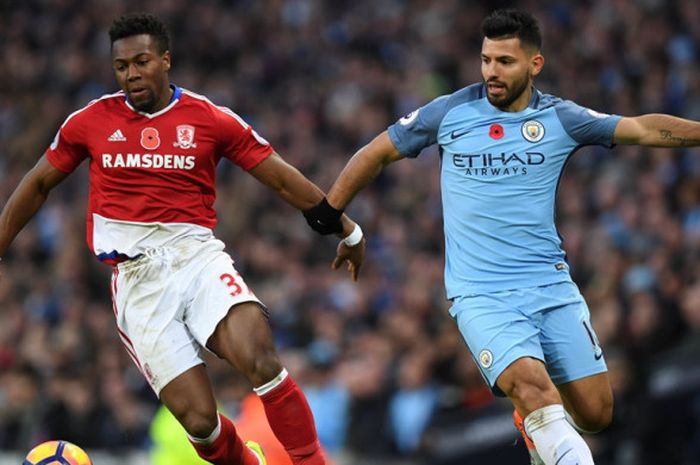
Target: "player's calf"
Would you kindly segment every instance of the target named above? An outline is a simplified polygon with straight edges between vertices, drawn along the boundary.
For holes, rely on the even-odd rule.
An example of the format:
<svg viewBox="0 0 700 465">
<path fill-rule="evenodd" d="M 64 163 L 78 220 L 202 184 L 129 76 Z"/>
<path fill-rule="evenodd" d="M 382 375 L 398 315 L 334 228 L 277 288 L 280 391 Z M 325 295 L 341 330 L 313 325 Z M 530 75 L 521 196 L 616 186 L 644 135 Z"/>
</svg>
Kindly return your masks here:
<svg viewBox="0 0 700 465">
<path fill-rule="evenodd" d="M 216 428 L 207 437 L 196 437 L 188 435 L 190 441 L 200 457 L 215 465 L 259 465 L 265 462 L 259 456 L 257 452 L 246 446 L 238 435 L 232 422 L 224 416 L 219 414 Z"/>
<path fill-rule="evenodd" d="M 516 410 L 514 410 L 513 415 L 513 420 L 516 427 L 521 434 L 528 452 L 530 459 L 530 465 L 545 465 L 537 451 L 535 444 L 527 434 L 525 430 L 522 418 Z"/>
<path fill-rule="evenodd" d="M 594 465 L 592 455 L 587 445 L 581 436 L 566 420 L 563 405 L 559 404 L 554 404 L 535 410 L 526 417 L 523 422 L 526 434 L 532 439 L 538 453 L 545 465 Z"/>
<path fill-rule="evenodd" d="M 264 385 L 258 386 L 255 389 L 263 404 L 269 424 L 274 433 L 289 455 L 295 465 L 325 465 L 325 459 L 317 435 L 312 414 L 306 399 L 300 388 L 289 375 L 286 370 L 282 370 L 276 377 Z"/>
</svg>

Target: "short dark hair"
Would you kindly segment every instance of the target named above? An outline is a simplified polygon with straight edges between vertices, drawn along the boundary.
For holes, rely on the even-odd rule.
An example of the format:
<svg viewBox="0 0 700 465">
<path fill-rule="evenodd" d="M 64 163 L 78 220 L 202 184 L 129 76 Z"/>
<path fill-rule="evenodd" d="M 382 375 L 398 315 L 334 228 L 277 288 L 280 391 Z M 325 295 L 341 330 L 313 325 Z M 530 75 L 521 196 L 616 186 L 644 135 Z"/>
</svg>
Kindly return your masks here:
<svg viewBox="0 0 700 465">
<path fill-rule="evenodd" d="M 539 51 L 542 45 L 542 38 L 540 28 L 537 19 L 530 14 L 521 10 L 511 9 L 499 9 L 494 11 L 485 18 L 482 23 L 482 32 L 485 37 L 491 39 L 497 39 L 518 38 L 523 46 L 530 46 Z"/>
<path fill-rule="evenodd" d="M 136 35 L 146 34 L 152 36 L 158 44 L 158 49 L 161 54 L 169 50 L 169 36 L 165 25 L 156 17 L 150 14 L 144 13 L 134 13 L 124 15 L 114 20 L 110 28 L 109 33 L 111 44 L 120 39 Z"/>
</svg>

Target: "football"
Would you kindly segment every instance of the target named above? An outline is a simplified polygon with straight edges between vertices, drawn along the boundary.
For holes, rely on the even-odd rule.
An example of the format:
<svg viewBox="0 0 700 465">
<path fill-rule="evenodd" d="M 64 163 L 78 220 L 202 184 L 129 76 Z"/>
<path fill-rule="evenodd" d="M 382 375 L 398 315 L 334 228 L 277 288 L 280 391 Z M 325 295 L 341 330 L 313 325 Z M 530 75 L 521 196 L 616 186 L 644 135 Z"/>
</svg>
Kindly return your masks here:
<svg viewBox="0 0 700 465">
<path fill-rule="evenodd" d="M 70 442 L 57 440 L 42 443 L 33 448 L 27 455 L 22 465 L 92 465 L 90 458 L 84 450 Z"/>
</svg>

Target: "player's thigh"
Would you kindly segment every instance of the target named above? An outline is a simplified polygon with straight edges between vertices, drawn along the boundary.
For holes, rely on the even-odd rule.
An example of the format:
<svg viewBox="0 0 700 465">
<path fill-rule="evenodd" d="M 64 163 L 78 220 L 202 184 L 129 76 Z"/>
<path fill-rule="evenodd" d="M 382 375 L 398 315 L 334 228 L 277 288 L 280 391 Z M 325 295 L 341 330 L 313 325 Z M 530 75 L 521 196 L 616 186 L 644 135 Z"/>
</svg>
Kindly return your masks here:
<svg viewBox="0 0 700 465">
<path fill-rule="evenodd" d="M 550 305 L 542 310 L 540 322 L 540 339 L 545 358 L 545 362 L 551 378 L 555 385 L 560 385 L 594 375 L 606 372 L 607 368 L 600 345 L 591 324 L 589 309 L 575 284 L 567 282 L 549 286 L 543 290 Z"/>
<path fill-rule="evenodd" d="M 113 303 L 117 324 L 117 331 L 127 351 L 154 391 L 158 395 L 165 386 L 178 376 L 193 367 L 202 364 L 201 348 L 182 320 L 183 309 L 185 305 L 179 284 L 171 279 L 172 273 L 158 261 L 143 260 L 136 263 L 122 266 L 115 272 L 112 282 Z"/>
<path fill-rule="evenodd" d="M 263 384 L 276 376 L 281 368 L 275 349 L 266 309 L 245 282 L 240 274 L 234 267 L 231 258 L 225 253 L 219 253 L 201 270 L 197 289 L 185 314 L 187 326 L 198 342 L 218 356 L 226 360 L 247 377 L 255 385 Z"/>
<path fill-rule="evenodd" d="M 212 336 L 221 322 L 228 316 L 231 309 L 245 303 L 256 303 L 259 312 L 265 312 L 264 307 L 236 269 L 230 256 L 222 250 L 204 248 L 184 272 L 190 274 L 195 274 L 197 278 L 187 291 L 188 304 L 184 316 L 185 323 L 195 339 L 204 347 L 209 348 L 209 340 Z"/>
<path fill-rule="evenodd" d="M 160 390 L 160 400 L 185 428 L 189 433 L 197 437 L 206 437 L 217 425 L 217 415 L 216 404 L 211 384 L 203 364 L 199 364 L 178 375 Z"/>
<path fill-rule="evenodd" d="M 601 347 L 591 324 L 589 309 L 574 283 L 562 283 L 551 287 L 546 291 L 550 293 L 552 301 L 562 303 L 542 312 L 541 340 L 547 366 L 550 376 L 559 389 L 565 405 L 580 427 L 593 431 L 605 427 L 612 414 L 612 393 L 607 373 L 607 368 Z"/>
<path fill-rule="evenodd" d="M 455 320 L 462 335 L 483 377 L 496 395 L 503 396 L 504 392 L 497 386 L 496 380 L 513 362 L 524 357 L 530 357 L 544 362 L 544 355 L 539 343 L 537 322 L 520 310 L 518 304 L 523 297 L 519 291 L 505 291 L 456 299 L 449 312 Z"/>
<path fill-rule="evenodd" d="M 227 316 L 220 322 L 208 343 L 208 348 L 218 356 L 226 360 L 249 379 L 254 386 L 260 386 L 270 381 L 281 372 L 282 366 L 277 355 L 271 330 L 267 318 L 258 304 L 253 302 L 244 302 L 231 308 Z"/>
</svg>

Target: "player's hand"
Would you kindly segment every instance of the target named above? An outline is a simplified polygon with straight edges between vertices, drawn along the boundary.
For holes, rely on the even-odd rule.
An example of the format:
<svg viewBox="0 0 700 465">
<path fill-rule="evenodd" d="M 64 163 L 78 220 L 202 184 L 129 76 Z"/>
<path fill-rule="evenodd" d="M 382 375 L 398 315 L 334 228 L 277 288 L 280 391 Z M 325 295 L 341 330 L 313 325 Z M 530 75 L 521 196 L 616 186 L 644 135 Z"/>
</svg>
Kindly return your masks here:
<svg viewBox="0 0 700 465">
<path fill-rule="evenodd" d="M 347 261 L 347 269 L 351 274 L 353 281 L 357 282 L 360 269 L 364 260 L 366 241 L 364 236 L 359 243 L 351 247 L 347 245 L 341 240 L 337 248 L 337 253 L 332 265 L 332 269 L 336 270 L 339 269 L 342 264 Z"/>
</svg>

